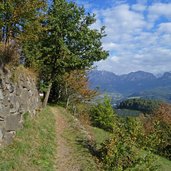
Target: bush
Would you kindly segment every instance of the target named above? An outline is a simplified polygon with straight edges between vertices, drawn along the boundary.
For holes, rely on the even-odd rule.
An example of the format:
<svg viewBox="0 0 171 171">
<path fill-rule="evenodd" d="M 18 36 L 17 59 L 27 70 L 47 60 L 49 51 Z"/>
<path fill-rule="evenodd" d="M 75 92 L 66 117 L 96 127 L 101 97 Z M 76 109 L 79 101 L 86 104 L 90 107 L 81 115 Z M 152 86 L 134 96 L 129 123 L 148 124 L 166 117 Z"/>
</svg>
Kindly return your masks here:
<svg viewBox="0 0 171 171">
<path fill-rule="evenodd" d="M 18 55 L 17 49 L 14 44 L 11 43 L 6 45 L 2 43 L 0 43 L 0 66 L 5 66 L 3 65 L 10 64 L 17 65 L 19 62 L 19 53 Z"/>
<path fill-rule="evenodd" d="M 105 102 L 99 103 L 95 106 L 92 108 L 91 113 L 91 120 L 94 126 L 101 128 L 107 131 L 112 131 L 114 129 L 115 125 L 114 125 L 116 118 L 117 118 L 115 113 L 111 105 L 111 100 L 105 96 L 104 101 Z"/>
<path fill-rule="evenodd" d="M 109 99 L 106 96 L 103 103 L 99 103 L 91 109 L 92 114 L 91 118 L 94 125 L 108 131 L 110 131 L 113 133 L 113 137 L 109 139 L 102 143 L 101 147 L 98 151 L 98 155 L 99 159 L 104 167 L 104 170 L 110 171 L 135 170 L 143 170 L 156 171 L 158 167 L 156 163 L 157 159 L 151 152 L 145 145 L 148 145 L 144 141 L 149 140 L 149 143 L 153 143 L 153 139 L 146 138 L 144 127 L 142 122 L 140 118 L 126 117 L 122 118 L 116 115 L 112 107 Z M 143 149 L 148 149 L 147 152 Z"/>
<path fill-rule="evenodd" d="M 151 148 L 154 152 L 155 153 L 162 156 L 167 158 L 167 159 L 171 160 L 171 126 L 165 122 L 159 121 L 154 124 L 154 128 L 153 132 L 150 132 L 147 136 L 148 143 L 147 146 Z"/>
<path fill-rule="evenodd" d="M 144 142 L 146 147 L 151 148 L 151 150 L 157 154 L 167 158 L 170 160 L 171 160 L 171 106 L 167 104 L 162 104 L 158 110 L 159 111 L 155 111 L 155 113 L 151 116 L 147 117 L 143 117 L 141 118 L 144 123 L 145 130 L 146 137 L 145 135 Z"/>
<path fill-rule="evenodd" d="M 119 121 L 119 128 L 121 131 L 123 136 L 125 136 L 122 138 L 126 138 L 127 137 L 132 139 L 130 140 L 135 142 L 137 147 L 141 148 L 144 147 L 144 143 L 142 142 L 144 142 L 145 132 L 143 125 L 141 121 L 138 117 L 126 117 Z"/>
<path fill-rule="evenodd" d="M 111 138 L 107 140 L 103 143 L 101 148 L 99 152 L 100 159 L 104 166 L 104 169 L 108 171 L 113 171 L 132 170 L 147 170 L 151 171 L 156 170 L 157 166 L 155 162 L 156 161 L 156 157 L 149 151 L 148 152 L 143 150 L 138 143 L 141 139 L 142 141 L 142 135 L 144 134 L 139 133 L 140 129 L 139 130 L 138 121 L 136 124 L 136 120 L 133 119 L 133 120 L 129 118 L 129 119 L 123 122 L 120 121 L 119 126 L 114 132 L 113 138 Z"/>
<path fill-rule="evenodd" d="M 80 120 L 81 124 L 86 125 L 91 125 L 90 120 L 90 111 L 92 106 L 91 105 L 91 104 L 82 103 L 78 103 L 77 105 L 76 103 L 76 111 L 77 109 L 76 113 L 76 117 Z"/>
<path fill-rule="evenodd" d="M 100 157 L 104 166 L 105 170 L 123 170 L 129 167 L 131 167 L 136 159 L 135 157 L 137 154 L 135 150 L 134 148 L 133 150 L 132 144 L 125 142 L 125 140 L 124 140 L 118 136 L 115 135 L 113 138 L 107 140 L 102 144 L 102 148 L 100 150 Z"/>
</svg>

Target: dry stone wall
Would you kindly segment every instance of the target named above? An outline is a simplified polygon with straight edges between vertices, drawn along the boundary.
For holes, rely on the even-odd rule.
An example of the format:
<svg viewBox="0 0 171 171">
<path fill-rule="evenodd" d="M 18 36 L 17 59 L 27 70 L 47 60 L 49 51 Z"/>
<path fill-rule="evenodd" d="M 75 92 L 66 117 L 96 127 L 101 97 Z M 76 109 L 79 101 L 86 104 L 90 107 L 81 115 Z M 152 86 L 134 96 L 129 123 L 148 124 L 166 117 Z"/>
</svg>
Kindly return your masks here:
<svg viewBox="0 0 171 171">
<path fill-rule="evenodd" d="M 0 146 L 2 146 L 11 142 L 17 130 L 21 129 L 22 127 L 23 121 L 23 117 L 24 113 L 28 112 L 32 115 L 34 115 L 35 114 L 37 109 L 39 109 L 41 105 L 38 92 L 34 78 L 23 72 L 19 72 L 15 81 L 13 79 L 13 74 L 9 71 L 3 72 L 0 68 Z"/>
</svg>

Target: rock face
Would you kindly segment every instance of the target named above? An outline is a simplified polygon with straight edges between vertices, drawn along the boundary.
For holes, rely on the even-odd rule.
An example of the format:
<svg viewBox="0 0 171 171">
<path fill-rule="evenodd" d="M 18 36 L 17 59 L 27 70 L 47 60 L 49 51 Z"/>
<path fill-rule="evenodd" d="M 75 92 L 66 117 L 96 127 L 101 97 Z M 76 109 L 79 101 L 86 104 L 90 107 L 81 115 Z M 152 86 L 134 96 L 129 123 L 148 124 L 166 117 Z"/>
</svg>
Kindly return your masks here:
<svg viewBox="0 0 171 171">
<path fill-rule="evenodd" d="M 29 112 L 31 116 L 32 115 L 35 115 L 37 109 L 40 108 L 41 104 L 39 97 L 39 95 L 34 78 L 23 72 L 19 72 L 17 78 L 18 79 L 14 81 L 12 78 L 13 76 L 10 71 L 5 72 L 5 74 L 0 68 L 0 146 L 2 146 L 11 142 L 13 137 L 18 129 L 22 128 L 23 118 L 24 113 Z"/>
</svg>

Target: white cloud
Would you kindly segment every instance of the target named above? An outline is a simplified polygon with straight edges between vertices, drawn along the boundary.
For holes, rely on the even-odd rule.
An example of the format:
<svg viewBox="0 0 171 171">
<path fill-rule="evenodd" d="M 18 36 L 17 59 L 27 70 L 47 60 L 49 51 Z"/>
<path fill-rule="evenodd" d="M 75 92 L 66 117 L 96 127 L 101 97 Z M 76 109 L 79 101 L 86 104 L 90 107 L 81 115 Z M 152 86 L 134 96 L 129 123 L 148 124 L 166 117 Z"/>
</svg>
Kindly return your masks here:
<svg viewBox="0 0 171 171">
<path fill-rule="evenodd" d="M 157 3 L 153 4 L 153 5 L 149 7 L 148 12 L 149 10 L 149 14 L 148 16 L 149 20 L 154 21 L 155 21 L 161 17 L 171 18 L 171 3 Z"/>
<path fill-rule="evenodd" d="M 112 42 L 105 42 L 107 43 L 103 43 L 103 45 L 104 49 L 105 49 L 109 51 L 114 49 L 118 49 L 119 47 L 120 46 L 116 43 Z"/>
<path fill-rule="evenodd" d="M 132 34 L 134 35 L 139 33 L 145 27 L 146 23 L 142 14 L 140 14 L 134 11 L 131 11 L 129 5 L 125 4 L 123 4 L 107 9 L 98 11 L 94 11 L 97 15 L 97 24 L 94 26 L 100 28 L 100 26 L 105 25 L 106 27 L 106 33 L 108 34 L 107 38 L 104 39 L 104 42 L 109 42 L 109 39 L 111 43 L 120 42 L 128 42 L 131 40 L 132 36 Z"/>
<path fill-rule="evenodd" d="M 120 59 L 119 57 L 115 56 L 114 56 L 110 58 L 112 62 L 119 63 Z"/>
<path fill-rule="evenodd" d="M 110 56 L 107 60 L 103 61 L 97 63 L 98 69 L 106 70 L 121 74 L 134 71 L 141 70 L 147 71 L 149 72 L 158 73 L 171 70 L 171 33 L 171 3 L 166 4 L 159 2 L 154 3 L 148 7 L 145 0 L 144 3 L 138 3 L 131 6 L 125 3 L 115 4 L 107 9 L 99 10 L 93 10 L 97 15 L 97 23 L 92 27 L 96 28 L 100 28 L 102 25 L 106 25 L 106 30 L 107 36 L 103 40 L 103 44 L 105 49 L 110 51 Z M 144 12 L 146 13 L 144 16 Z"/>
<path fill-rule="evenodd" d="M 142 12 L 146 10 L 147 6 L 143 4 L 136 4 L 132 5 L 131 9 L 138 12 Z"/>
<path fill-rule="evenodd" d="M 77 2 L 75 3 L 81 6 L 84 5 L 84 8 L 87 9 L 91 8 L 92 6 L 93 5 L 86 0 L 74 0 L 74 2 Z"/>
<path fill-rule="evenodd" d="M 159 32 L 164 33 L 166 33 L 171 34 L 171 22 L 167 23 L 161 23 L 159 26 Z"/>
</svg>

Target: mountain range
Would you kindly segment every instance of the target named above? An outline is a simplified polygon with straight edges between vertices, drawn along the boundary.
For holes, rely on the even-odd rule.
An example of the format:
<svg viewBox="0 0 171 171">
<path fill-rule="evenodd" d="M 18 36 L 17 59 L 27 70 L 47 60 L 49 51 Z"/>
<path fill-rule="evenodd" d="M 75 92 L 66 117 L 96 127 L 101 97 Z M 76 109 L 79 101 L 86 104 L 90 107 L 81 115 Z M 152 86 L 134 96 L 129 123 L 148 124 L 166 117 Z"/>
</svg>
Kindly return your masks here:
<svg viewBox="0 0 171 171">
<path fill-rule="evenodd" d="M 171 72 L 165 72 L 162 76 L 158 77 L 151 73 L 142 71 L 132 72 L 127 74 L 121 75 L 117 75 L 111 72 L 105 71 L 93 70 L 88 73 L 89 83 L 89 85 L 91 89 L 98 89 L 101 93 L 116 94 L 120 94 L 120 97 L 126 98 L 131 97 L 141 97 L 153 99 L 158 99 L 166 101 L 171 102 Z"/>
</svg>

